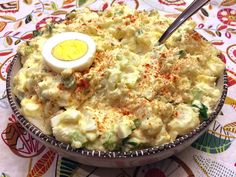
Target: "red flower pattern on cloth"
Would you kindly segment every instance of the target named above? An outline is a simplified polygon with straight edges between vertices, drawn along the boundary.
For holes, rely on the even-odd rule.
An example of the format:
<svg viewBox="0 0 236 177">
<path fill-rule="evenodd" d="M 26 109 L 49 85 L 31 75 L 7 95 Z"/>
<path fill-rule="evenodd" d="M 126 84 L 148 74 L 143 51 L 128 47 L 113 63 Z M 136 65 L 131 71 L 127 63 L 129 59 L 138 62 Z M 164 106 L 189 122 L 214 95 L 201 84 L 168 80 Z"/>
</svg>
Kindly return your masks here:
<svg viewBox="0 0 236 177">
<path fill-rule="evenodd" d="M 15 55 L 13 55 L 11 56 L 5 60 L 2 64 L 1 66 L 0 64 L 0 80 L 4 80 L 5 81 L 7 76 L 7 72 L 8 73 L 11 62 L 13 59 Z"/>
<path fill-rule="evenodd" d="M 227 48 L 227 54 L 229 58 L 230 58 L 232 62 L 236 63 L 236 44 L 234 44 L 230 46 Z"/>
<path fill-rule="evenodd" d="M 218 19 L 223 23 L 228 25 L 235 26 L 236 26 L 236 10 L 229 8 L 223 8 L 225 9 L 221 9 L 217 14 Z"/>
<path fill-rule="evenodd" d="M 17 122 L 15 117 L 13 114 L 10 118 L 9 116 L 9 122 L 6 129 L 1 133 L 1 137 L 3 141 L 10 149 L 14 154 L 21 157 L 28 158 L 36 156 L 43 152 L 45 148 L 45 146 L 40 143 L 36 140 L 21 126 L 19 122 Z"/>
</svg>

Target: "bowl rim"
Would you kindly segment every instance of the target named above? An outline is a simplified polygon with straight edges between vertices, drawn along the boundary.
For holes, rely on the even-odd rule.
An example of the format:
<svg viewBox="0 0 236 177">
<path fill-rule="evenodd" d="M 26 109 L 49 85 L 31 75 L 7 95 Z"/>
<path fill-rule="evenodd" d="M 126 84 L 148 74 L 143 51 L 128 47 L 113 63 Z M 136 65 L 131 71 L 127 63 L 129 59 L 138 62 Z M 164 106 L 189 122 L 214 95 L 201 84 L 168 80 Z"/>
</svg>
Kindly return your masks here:
<svg viewBox="0 0 236 177">
<path fill-rule="evenodd" d="M 17 59 L 19 59 L 19 55 L 17 53 L 11 62 L 7 76 L 6 83 L 6 87 L 7 97 L 11 108 L 17 119 L 24 128 L 37 139 L 44 142 L 44 143 L 49 144 L 55 148 L 58 148 L 62 150 L 67 152 L 79 154 L 83 156 L 114 159 L 115 158 L 128 158 L 133 157 L 148 156 L 152 154 L 157 154 L 169 150 L 182 144 L 194 137 L 195 137 L 207 128 L 216 118 L 220 112 L 224 104 L 228 89 L 228 79 L 226 69 L 224 70 L 223 77 L 223 88 L 222 93 L 217 105 L 213 111 L 210 115 L 208 119 L 200 123 L 201 124 L 190 132 L 184 135 L 179 137 L 173 141 L 157 146 L 137 150 L 129 151 L 109 151 L 93 150 L 89 150 L 82 148 L 73 148 L 70 144 L 58 141 L 53 137 L 49 135 L 44 134 L 41 130 L 27 120 L 20 112 L 17 107 L 17 103 L 14 99 L 13 93 L 11 87 L 11 82 L 12 72 Z"/>
</svg>

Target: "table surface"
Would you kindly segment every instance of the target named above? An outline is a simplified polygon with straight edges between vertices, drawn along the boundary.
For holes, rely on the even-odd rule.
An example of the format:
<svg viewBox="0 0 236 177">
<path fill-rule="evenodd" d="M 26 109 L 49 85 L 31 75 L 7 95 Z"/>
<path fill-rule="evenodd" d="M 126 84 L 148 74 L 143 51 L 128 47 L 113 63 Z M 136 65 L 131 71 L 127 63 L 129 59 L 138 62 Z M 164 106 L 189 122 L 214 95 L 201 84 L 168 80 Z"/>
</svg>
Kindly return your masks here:
<svg viewBox="0 0 236 177">
<path fill-rule="evenodd" d="M 6 98 L 5 83 L 8 67 L 16 51 L 17 46 L 32 37 L 32 31 L 36 28 L 44 26 L 46 21 L 56 21 L 64 18 L 65 14 L 75 8 L 79 8 L 83 6 L 88 6 L 93 9 L 104 9 L 110 6 L 112 0 L 41 0 L 1 0 L 0 5 L 0 106 L 0 172 L 1 176 L 18 177 L 25 177 L 23 176 L 36 177 L 40 176 L 47 177 L 71 176 L 112 177 L 150 177 L 161 176 L 186 177 L 192 174 L 197 177 L 205 176 L 218 177 L 236 177 L 236 135 L 236 0 L 213 0 L 193 17 L 197 24 L 196 30 L 220 50 L 226 64 L 229 82 L 229 89 L 225 104 L 220 114 L 211 126 L 208 132 L 204 133 L 199 139 L 184 151 L 172 157 L 156 163 L 140 167 L 128 169 L 109 169 L 86 166 L 72 161 L 60 156 L 35 140 L 20 126 L 10 108 Z M 185 7 L 191 3 L 191 0 L 126 0 L 125 2 L 134 8 L 143 9 L 151 9 L 155 8 L 161 11 L 164 11 L 166 15 L 174 17 L 178 16 Z M 14 7 L 10 10 L 5 8 L 8 6 Z M 121 2 L 121 0 L 113 0 L 117 2 Z"/>
</svg>

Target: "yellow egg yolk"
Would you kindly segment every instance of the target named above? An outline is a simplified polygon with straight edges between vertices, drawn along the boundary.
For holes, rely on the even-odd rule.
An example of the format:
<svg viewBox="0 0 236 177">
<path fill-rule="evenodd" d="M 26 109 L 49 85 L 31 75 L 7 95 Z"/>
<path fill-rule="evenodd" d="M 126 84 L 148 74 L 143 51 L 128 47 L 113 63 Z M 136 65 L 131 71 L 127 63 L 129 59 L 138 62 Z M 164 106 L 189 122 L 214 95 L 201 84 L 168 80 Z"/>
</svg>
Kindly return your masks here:
<svg viewBox="0 0 236 177">
<path fill-rule="evenodd" d="M 61 42 L 55 46 L 52 50 L 52 55 L 56 58 L 60 60 L 66 61 L 70 61 L 78 59 L 82 57 L 86 54 L 88 50 L 88 46 L 85 42 L 80 40 L 76 40 L 72 39 L 73 40 L 66 40 L 62 42 Z"/>
</svg>

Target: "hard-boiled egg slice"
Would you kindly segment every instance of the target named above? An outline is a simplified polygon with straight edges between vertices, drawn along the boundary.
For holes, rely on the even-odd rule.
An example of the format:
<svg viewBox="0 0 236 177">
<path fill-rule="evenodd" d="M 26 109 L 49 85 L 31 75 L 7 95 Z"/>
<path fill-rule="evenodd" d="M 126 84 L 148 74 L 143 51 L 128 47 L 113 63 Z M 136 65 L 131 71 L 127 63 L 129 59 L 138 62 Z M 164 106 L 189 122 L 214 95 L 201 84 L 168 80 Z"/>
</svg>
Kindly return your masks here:
<svg viewBox="0 0 236 177">
<path fill-rule="evenodd" d="M 44 59 L 48 65 L 52 69 L 57 72 L 61 72 L 65 69 L 72 69 L 78 71 L 82 71 L 88 69 L 91 65 L 93 61 L 93 56 L 96 50 L 96 46 L 94 40 L 90 37 L 87 35 L 81 33 L 73 32 L 66 32 L 58 34 L 57 34 L 50 38 L 46 41 L 43 47 L 42 54 Z"/>
</svg>

